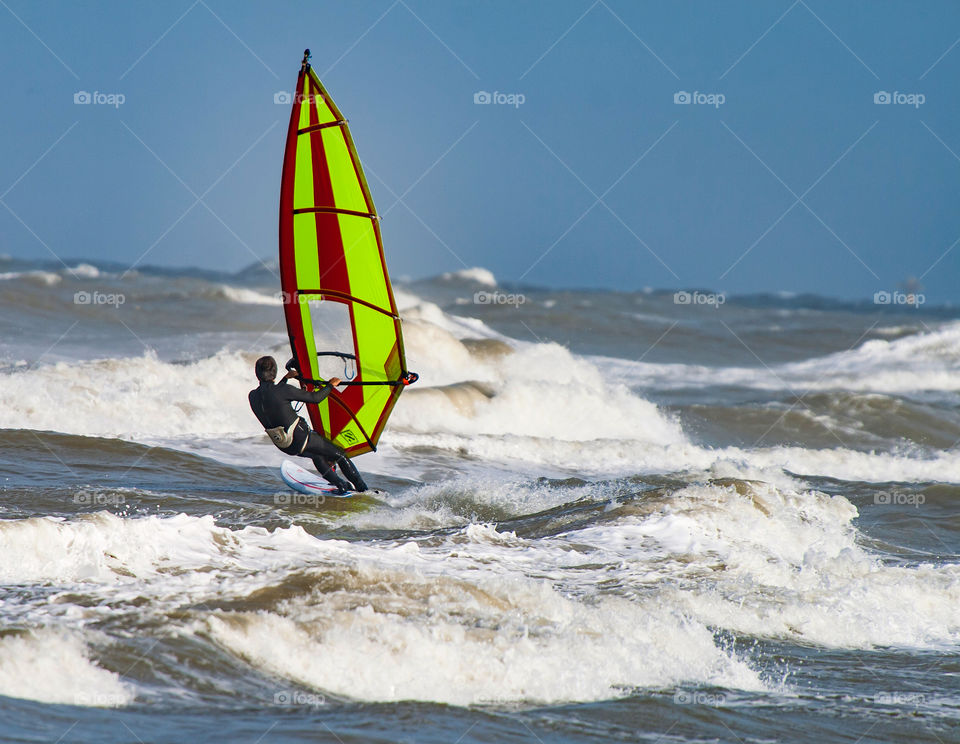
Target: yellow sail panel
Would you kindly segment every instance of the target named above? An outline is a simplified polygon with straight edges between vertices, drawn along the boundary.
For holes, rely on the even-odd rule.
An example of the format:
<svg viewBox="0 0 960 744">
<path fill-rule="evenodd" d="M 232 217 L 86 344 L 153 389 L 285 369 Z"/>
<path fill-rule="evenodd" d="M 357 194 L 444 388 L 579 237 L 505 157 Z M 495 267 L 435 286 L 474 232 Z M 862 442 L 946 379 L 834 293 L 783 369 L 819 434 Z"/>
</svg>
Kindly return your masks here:
<svg viewBox="0 0 960 744">
<path fill-rule="evenodd" d="M 281 187 L 280 234 L 281 280 L 287 302 L 285 313 L 293 350 L 305 378 L 320 382 L 323 366 L 319 361 L 334 355 L 348 361 L 356 376 L 321 404 L 308 406 L 313 426 L 352 455 L 373 450 L 404 385 L 416 377 L 406 370 L 400 323 L 384 258 L 376 212 L 347 123 L 305 58 L 292 108 Z M 329 323 L 324 319 L 323 306 L 338 308 L 347 320 L 348 331 L 340 337 L 331 337 Z"/>
</svg>

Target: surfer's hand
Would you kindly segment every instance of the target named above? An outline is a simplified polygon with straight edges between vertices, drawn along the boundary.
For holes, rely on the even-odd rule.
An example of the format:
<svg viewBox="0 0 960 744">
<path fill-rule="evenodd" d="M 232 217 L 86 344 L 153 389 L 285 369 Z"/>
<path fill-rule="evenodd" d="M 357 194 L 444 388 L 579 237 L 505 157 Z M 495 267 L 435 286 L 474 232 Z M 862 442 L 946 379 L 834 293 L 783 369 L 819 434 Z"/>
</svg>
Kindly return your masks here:
<svg viewBox="0 0 960 744">
<path fill-rule="evenodd" d="M 332 387 L 336 387 L 342 383 L 341 379 L 337 377 L 329 378 L 328 385 L 329 383 Z"/>
</svg>

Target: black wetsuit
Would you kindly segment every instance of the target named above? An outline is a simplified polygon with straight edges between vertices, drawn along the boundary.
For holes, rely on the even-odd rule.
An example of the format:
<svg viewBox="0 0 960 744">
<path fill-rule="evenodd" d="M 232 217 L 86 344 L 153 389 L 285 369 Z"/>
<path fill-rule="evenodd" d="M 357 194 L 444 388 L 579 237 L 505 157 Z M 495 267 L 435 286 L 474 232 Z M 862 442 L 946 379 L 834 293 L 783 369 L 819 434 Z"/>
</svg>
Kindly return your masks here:
<svg viewBox="0 0 960 744">
<path fill-rule="evenodd" d="M 351 486 L 338 476 L 334 468 L 338 463 L 357 491 L 366 491 L 367 487 L 356 468 L 339 447 L 309 428 L 305 420 L 297 416 L 291 405 L 291 401 L 319 403 L 329 396 L 333 388 L 329 383 L 318 390 L 309 392 L 283 382 L 277 383 L 262 381 L 258 388 L 250 391 L 248 398 L 251 408 L 263 427 L 267 429 L 281 426 L 287 428 L 296 421 L 296 426 L 293 431 L 293 444 L 279 449 L 287 454 L 311 458 L 321 475 L 332 484 L 345 491 Z"/>
</svg>

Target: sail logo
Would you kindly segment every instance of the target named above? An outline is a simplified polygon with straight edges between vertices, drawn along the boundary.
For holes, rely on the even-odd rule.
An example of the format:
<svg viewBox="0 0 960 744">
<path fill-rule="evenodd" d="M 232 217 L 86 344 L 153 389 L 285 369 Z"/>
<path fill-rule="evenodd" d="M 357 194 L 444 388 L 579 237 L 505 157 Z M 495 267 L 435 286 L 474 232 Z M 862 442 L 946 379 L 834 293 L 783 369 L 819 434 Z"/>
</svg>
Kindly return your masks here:
<svg viewBox="0 0 960 744">
<path fill-rule="evenodd" d="M 718 109 L 726 100 L 725 95 L 721 93 L 706 93 L 695 91 L 692 93 L 682 90 L 674 93 L 673 99 L 675 104 L 682 105 L 711 105 Z"/>
<path fill-rule="evenodd" d="M 73 98 L 74 104 L 81 105 L 111 105 L 118 109 L 125 101 L 125 95 L 121 93 L 103 93 L 96 90 L 92 93 L 82 90 L 74 93 Z"/>
<path fill-rule="evenodd" d="M 915 109 L 924 104 L 926 99 L 924 94 L 920 93 L 904 93 L 897 91 L 891 93 L 887 91 L 878 91 L 874 93 L 873 100 L 875 105 L 912 105 Z"/>
<path fill-rule="evenodd" d="M 486 105 L 490 104 L 497 105 L 511 105 L 517 108 L 525 103 L 525 95 L 521 93 L 503 93 L 498 91 L 490 92 L 481 90 L 474 93 L 473 98 L 475 105 Z"/>
</svg>

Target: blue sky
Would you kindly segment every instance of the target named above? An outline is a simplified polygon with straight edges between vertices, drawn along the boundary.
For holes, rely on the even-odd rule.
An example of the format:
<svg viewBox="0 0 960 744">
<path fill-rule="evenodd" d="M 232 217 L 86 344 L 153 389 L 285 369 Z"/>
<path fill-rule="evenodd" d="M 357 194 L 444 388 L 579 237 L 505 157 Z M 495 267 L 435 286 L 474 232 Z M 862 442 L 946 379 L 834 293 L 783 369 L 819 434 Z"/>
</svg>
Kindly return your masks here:
<svg viewBox="0 0 960 744">
<path fill-rule="evenodd" d="M 759 0 L 754 2 L 496 1 L 249 2 L 209 0 L 154 3 L 2 1 L 0 9 L 0 53 L 5 79 L 0 124 L 0 253 L 25 258 L 83 258 L 235 270 L 276 253 L 279 178 L 288 108 L 274 103 L 274 93 L 293 88 L 303 47 L 311 47 L 314 67 L 348 118 L 381 215 L 388 261 L 393 275 L 424 276 L 471 266 L 487 266 L 501 281 L 565 287 L 704 287 L 733 292 L 812 291 L 840 297 L 864 297 L 920 276 L 929 301 L 957 301 L 960 264 L 960 3 Z M 515 96 L 512 103 L 474 103 L 482 91 Z M 74 104 L 79 91 L 101 94 L 100 103 Z M 882 91 L 900 96 L 887 105 L 873 100 Z M 682 91 L 701 102 L 675 103 Z"/>
</svg>

